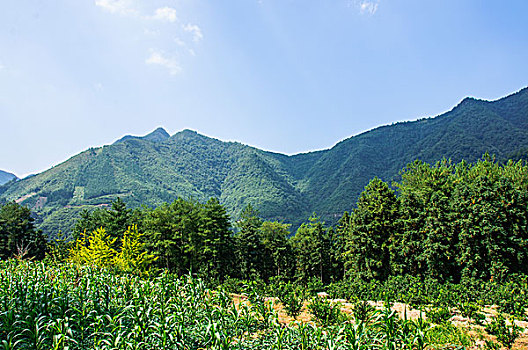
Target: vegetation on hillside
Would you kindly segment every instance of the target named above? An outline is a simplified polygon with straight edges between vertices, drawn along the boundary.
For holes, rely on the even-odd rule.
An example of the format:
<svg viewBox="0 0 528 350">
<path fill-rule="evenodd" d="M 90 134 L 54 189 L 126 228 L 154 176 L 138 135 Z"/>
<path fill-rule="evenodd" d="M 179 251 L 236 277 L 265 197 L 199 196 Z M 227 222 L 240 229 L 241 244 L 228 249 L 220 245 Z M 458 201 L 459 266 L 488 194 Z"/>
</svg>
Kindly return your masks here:
<svg viewBox="0 0 528 350">
<path fill-rule="evenodd" d="M 82 212 L 74 227 L 75 241 L 58 240 L 46 246 L 42 234 L 34 228 L 29 209 L 11 201 L 0 208 L 0 228 L 2 248 L 0 267 L 0 330 L 4 348 L 37 348 L 149 349 L 154 347 L 200 349 L 275 348 L 336 349 L 430 349 L 472 345 L 479 339 L 489 348 L 512 347 L 523 330 L 519 322 L 527 321 L 528 293 L 528 168 L 523 161 L 502 163 L 486 155 L 476 163 L 441 161 L 431 165 L 417 160 L 401 170 L 401 180 L 391 186 L 378 178 L 372 179 L 361 194 L 353 211 L 344 213 L 336 226 L 327 226 L 315 213 L 291 235 L 289 224 L 263 219 L 252 206 L 247 206 L 233 226 L 224 206 L 216 198 L 204 202 L 180 199 L 153 208 L 144 206 L 131 209 L 119 198 L 110 206 Z M 420 318 L 399 317 L 391 307 L 397 302 L 420 310 Z M 309 312 L 314 323 L 296 322 L 285 325 L 273 303 L 294 320 Z M 336 302 L 316 296 L 324 290 L 331 298 L 345 300 L 353 314 L 347 314 Z M 450 321 L 455 314 L 467 321 L 469 328 L 453 325 Z M 31 242 L 31 246 L 22 256 L 16 242 Z M 46 251 L 45 264 L 23 262 L 21 258 L 40 259 Z M 374 310 L 369 301 L 384 301 L 385 307 Z M 491 312 L 484 305 L 496 305 Z M 14 256 L 20 260 L 3 260 Z"/>
<path fill-rule="evenodd" d="M 528 143 L 528 88 L 517 93 L 494 102 L 466 99 L 452 110 L 438 117 L 381 127 L 345 140 L 328 150 L 290 156 L 262 151 L 239 143 L 223 142 L 186 130 L 169 137 L 162 129 L 143 137 L 126 137 L 111 145 L 88 150 L 47 171 L 0 188 L 0 200 L 18 200 L 36 213 L 38 227 L 52 238 L 60 231 L 70 235 L 74 222 L 68 218 L 74 217 L 82 210 L 109 206 L 116 198 L 120 198 L 131 208 L 147 205 L 152 208 L 182 198 L 204 202 L 213 197 L 218 199 L 233 220 L 237 220 L 249 203 L 267 220 L 290 223 L 296 229 L 315 211 L 324 222 L 335 224 L 345 210 L 351 210 L 366 184 L 375 176 L 389 182 L 399 179 L 399 169 L 416 159 L 432 163 L 448 157 L 455 162 L 463 160 L 473 162 L 486 152 L 496 155 L 499 161 L 515 155 L 520 158 Z"/>
</svg>

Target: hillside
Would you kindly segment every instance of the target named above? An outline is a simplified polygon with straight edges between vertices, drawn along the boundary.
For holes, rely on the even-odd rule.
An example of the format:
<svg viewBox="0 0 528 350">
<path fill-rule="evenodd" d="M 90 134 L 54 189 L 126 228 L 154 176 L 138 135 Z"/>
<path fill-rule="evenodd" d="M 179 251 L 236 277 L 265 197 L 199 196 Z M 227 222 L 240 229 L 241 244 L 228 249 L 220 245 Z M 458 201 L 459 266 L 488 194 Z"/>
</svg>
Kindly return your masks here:
<svg viewBox="0 0 528 350">
<path fill-rule="evenodd" d="M 5 171 L 0 170 L 0 186 L 14 179 L 18 179 L 17 178 L 15 175 Z"/>
<path fill-rule="evenodd" d="M 450 111 L 437 117 L 383 126 L 344 140 L 327 150 L 290 156 L 268 152 L 234 142 L 225 142 L 185 130 L 169 136 L 161 127 L 145 137 L 125 136 L 111 145 L 89 149 L 42 173 L 12 184 L 2 190 L 1 199 L 18 201 L 29 206 L 37 212 L 42 230 L 52 235 L 61 230 L 66 232 L 81 209 L 107 205 L 119 196 L 132 207 L 144 204 L 152 206 L 175 199 L 179 196 L 203 201 L 211 197 L 218 197 L 234 219 L 249 202 L 256 207 L 264 218 L 282 220 L 297 225 L 315 211 L 329 222 L 335 222 L 344 211 L 352 209 L 357 197 L 369 180 L 376 176 L 388 181 L 397 179 L 398 173 L 406 164 L 416 159 L 433 162 L 444 157 L 459 160 L 475 161 L 487 151 L 502 159 L 528 147 L 528 87 L 510 96 L 492 102 L 467 98 Z"/>
</svg>

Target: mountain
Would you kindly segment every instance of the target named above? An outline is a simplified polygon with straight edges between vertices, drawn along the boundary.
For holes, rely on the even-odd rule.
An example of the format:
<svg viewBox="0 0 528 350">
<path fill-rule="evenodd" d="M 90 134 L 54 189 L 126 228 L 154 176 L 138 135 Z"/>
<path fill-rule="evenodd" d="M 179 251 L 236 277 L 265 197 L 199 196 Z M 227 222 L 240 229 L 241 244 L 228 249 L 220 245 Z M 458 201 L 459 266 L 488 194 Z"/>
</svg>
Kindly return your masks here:
<svg viewBox="0 0 528 350">
<path fill-rule="evenodd" d="M 167 131 L 160 127 L 157 128 L 157 129 L 150 133 L 144 136 L 138 136 L 126 135 L 113 143 L 116 144 L 127 140 L 136 139 L 145 140 L 155 142 L 163 142 L 169 138 L 170 138 L 170 136 L 167 132 Z"/>
<path fill-rule="evenodd" d="M 42 173 L 13 183 L 3 189 L 0 199 L 18 201 L 31 207 L 38 214 L 41 228 L 52 236 L 60 230 L 66 232 L 81 210 L 107 205 L 119 196 L 132 207 L 144 204 L 152 206 L 171 201 L 179 196 L 203 201 L 216 196 L 227 208 L 230 215 L 235 219 L 243 208 L 250 203 L 259 210 L 263 218 L 285 221 L 297 226 L 314 211 L 328 222 L 333 223 L 342 215 L 343 211 L 352 209 L 358 196 L 370 179 L 377 176 L 387 181 L 397 180 L 399 171 L 408 163 L 418 159 L 428 162 L 434 162 L 445 157 L 457 161 L 476 161 L 487 151 L 503 159 L 528 148 L 528 88 L 496 101 L 486 101 L 467 97 L 450 111 L 436 117 L 379 127 L 344 140 L 327 150 L 300 154 L 290 156 L 264 151 L 235 142 L 223 142 L 186 129 L 170 136 L 161 128 L 144 137 L 126 136 L 111 145 L 89 149 Z"/>
<path fill-rule="evenodd" d="M 0 186 L 14 179 L 19 179 L 13 174 L 9 173 L 5 171 L 0 170 Z"/>
</svg>

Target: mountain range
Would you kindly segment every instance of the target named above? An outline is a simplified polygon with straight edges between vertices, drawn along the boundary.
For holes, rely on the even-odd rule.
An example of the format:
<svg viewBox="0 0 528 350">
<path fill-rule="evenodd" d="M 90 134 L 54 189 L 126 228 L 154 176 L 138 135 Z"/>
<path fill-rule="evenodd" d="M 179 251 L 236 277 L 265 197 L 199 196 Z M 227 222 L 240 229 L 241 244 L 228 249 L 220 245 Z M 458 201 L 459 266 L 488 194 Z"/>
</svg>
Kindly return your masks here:
<svg viewBox="0 0 528 350">
<path fill-rule="evenodd" d="M 14 174 L 4 171 L 0 170 L 0 186 L 5 184 L 10 181 L 14 179 L 18 179 Z"/>
<path fill-rule="evenodd" d="M 35 210 L 41 228 L 52 237 L 60 231 L 67 232 L 81 210 L 109 205 L 115 198 L 120 197 L 131 207 L 142 205 L 154 206 L 182 197 L 204 201 L 211 197 L 217 197 L 234 220 L 246 205 L 251 204 L 267 219 L 289 222 L 295 227 L 305 220 L 314 212 L 328 222 L 333 223 L 347 210 L 351 210 L 365 185 L 376 175 L 386 181 L 397 180 L 399 172 L 405 165 L 417 159 L 432 163 L 443 158 L 473 162 L 487 152 L 501 159 L 506 159 L 528 148 L 528 87 L 494 102 L 467 97 L 451 110 L 439 116 L 379 127 L 344 140 L 327 150 L 290 155 L 269 152 L 235 142 L 224 142 L 187 129 L 170 136 L 162 127 L 143 137 L 126 136 L 110 145 L 89 149 L 50 169 L 34 176 L 0 187 L 0 200 L 15 200 Z"/>
</svg>

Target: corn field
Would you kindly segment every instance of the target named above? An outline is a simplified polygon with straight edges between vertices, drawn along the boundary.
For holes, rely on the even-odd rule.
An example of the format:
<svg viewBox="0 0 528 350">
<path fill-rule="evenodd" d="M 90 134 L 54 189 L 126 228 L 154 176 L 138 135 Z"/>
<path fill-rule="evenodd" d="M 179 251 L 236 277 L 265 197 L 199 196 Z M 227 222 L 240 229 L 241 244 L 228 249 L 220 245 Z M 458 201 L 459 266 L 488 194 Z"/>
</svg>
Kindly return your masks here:
<svg viewBox="0 0 528 350">
<path fill-rule="evenodd" d="M 70 264 L 58 265 L 12 260 L 0 261 L 0 349 L 54 349 L 267 349 L 354 349 L 409 349 L 458 348 L 449 344 L 449 333 L 457 330 L 442 331 L 423 320 L 402 320 L 389 309 L 374 312 L 363 320 L 354 320 L 351 316 L 336 325 L 323 327 L 311 322 L 293 322 L 289 325 L 281 324 L 271 302 L 261 298 L 253 298 L 254 302 L 236 305 L 228 293 L 208 289 L 201 280 L 187 276 L 181 277 L 165 274 L 155 278 L 146 279 L 131 275 L 117 275 L 100 268 Z M 435 339 L 447 339 L 441 346 Z"/>
</svg>

